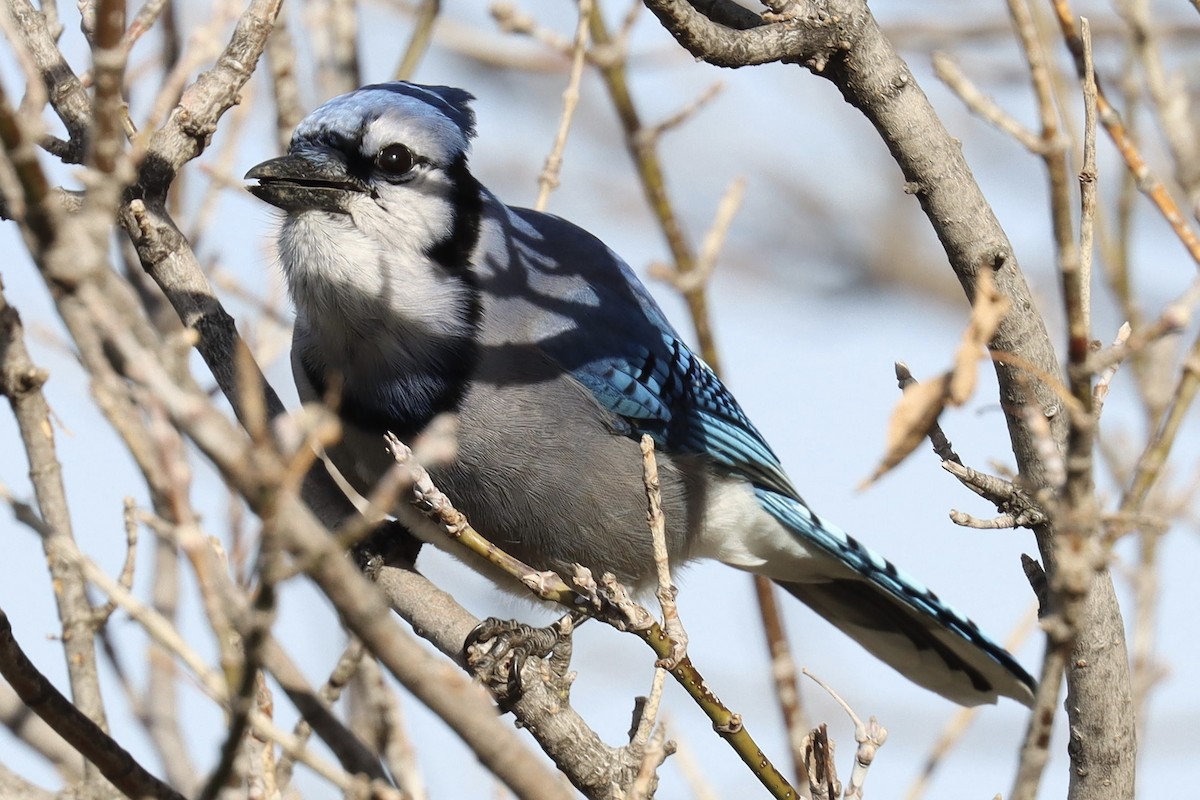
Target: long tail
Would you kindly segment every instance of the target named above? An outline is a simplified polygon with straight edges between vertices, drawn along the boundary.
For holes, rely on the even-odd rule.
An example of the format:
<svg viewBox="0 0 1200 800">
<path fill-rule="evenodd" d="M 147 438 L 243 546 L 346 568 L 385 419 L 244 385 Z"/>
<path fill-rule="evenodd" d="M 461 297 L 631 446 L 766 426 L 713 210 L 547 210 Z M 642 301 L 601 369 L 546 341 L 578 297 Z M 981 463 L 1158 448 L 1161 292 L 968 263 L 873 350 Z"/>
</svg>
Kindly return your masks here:
<svg viewBox="0 0 1200 800">
<path fill-rule="evenodd" d="M 767 511 L 804 540 L 829 556 L 817 570 L 807 569 L 804 582 L 777 580 L 779 584 L 874 655 L 917 684 L 965 706 L 993 703 L 1002 695 L 1031 706 L 1035 681 L 1005 649 L 984 634 L 974 622 L 940 600 L 933 592 L 846 533 L 817 519 L 802 502 L 765 489 L 756 489 L 759 500 Z"/>
</svg>

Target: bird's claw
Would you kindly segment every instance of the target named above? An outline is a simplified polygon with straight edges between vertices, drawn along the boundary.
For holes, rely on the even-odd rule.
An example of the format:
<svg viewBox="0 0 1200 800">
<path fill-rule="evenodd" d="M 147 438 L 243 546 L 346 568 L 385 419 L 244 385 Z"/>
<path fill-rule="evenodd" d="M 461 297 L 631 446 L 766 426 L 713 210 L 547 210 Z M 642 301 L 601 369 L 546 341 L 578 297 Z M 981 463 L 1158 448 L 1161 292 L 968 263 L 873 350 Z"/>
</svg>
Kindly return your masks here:
<svg viewBox="0 0 1200 800">
<path fill-rule="evenodd" d="M 572 624 L 569 616 L 547 627 L 536 627 L 515 621 L 492 617 L 484 620 L 469 633 L 464 644 L 463 653 L 467 666 L 492 692 L 502 707 L 510 705 L 524 693 L 522 673 L 529 657 L 541 658 L 550 668 L 550 678 L 565 679 L 570 657 Z"/>
</svg>

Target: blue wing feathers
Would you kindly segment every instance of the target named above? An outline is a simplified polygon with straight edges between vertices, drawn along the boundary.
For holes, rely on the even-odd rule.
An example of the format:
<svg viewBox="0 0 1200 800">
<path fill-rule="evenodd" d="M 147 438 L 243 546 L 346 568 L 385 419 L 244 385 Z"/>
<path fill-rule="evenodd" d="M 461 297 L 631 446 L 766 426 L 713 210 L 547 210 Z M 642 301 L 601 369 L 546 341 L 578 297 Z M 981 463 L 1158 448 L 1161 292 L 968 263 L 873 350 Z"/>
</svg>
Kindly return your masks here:
<svg viewBox="0 0 1200 800">
<path fill-rule="evenodd" d="M 757 487 L 755 492 L 759 501 L 768 512 L 807 541 L 816 545 L 863 577 L 909 606 L 935 619 L 949 630 L 978 646 L 1032 689 L 1036 683 L 1005 649 L 981 631 L 973 621 L 939 599 L 937 595 L 918 580 L 841 530 L 818 520 L 803 502 Z"/>
<path fill-rule="evenodd" d="M 599 359 L 574 372 L 577 378 L 592 390 L 600 403 L 627 422 L 633 435 L 650 434 L 665 451 L 701 454 L 751 482 L 760 505 L 796 535 L 906 605 L 940 622 L 945 628 L 981 648 L 1030 687 L 1034 682 L 1006 650 L 989 638 L 971 620 L 943 602 L 921 582 L 842 531 L 821 521 L 802 501 L 783 472 L 779 460 L 711 369 L 671 333 L 664 333 L 659 355 L 642 348 L 640 360 L 628 357 Z"/>
<path fill-rule="evenodd" d="M 707 365 L 671 332 L 656 331 L 654 350 L 641 346 L 623 354 L 605 354 L 577 366 L 573 373 L 609 411 L 626 419 L 636 434 L 648 433 L 668 451 L 707 455 L 717 463 L 757 484 L 790 494 L 796 494 L 778 460 L 732 396 Z"/>
<path fill-rule="evenodd" d="M 635 437 L 648 433 L 665 452 L 707 456 L 714 465 L 750 482 L 762 507 L 799 538 L 920 614 L 926 615 L 985 652 L 1030 687 L 1034 682 L 1007 652 L 982 633 L 973 622 L 939 600 L 927 587 L 837 528 L 823 523 L 803 502 L 783 470 L 779 460 L 730 393 L 708 365 L 683 342 L 639 280 L 619 258 L 596 240 L 596 247 L 575 265 L 600 302 L 590 310 L 587 331 L 576 329 L 576 336 L 543 340 L 543 348 L 593 394 L 600 405 L 618 418 L 622 433 Z M 523 218 L 544 233 L 562 221 L 521 211 Z"/>
</svg>

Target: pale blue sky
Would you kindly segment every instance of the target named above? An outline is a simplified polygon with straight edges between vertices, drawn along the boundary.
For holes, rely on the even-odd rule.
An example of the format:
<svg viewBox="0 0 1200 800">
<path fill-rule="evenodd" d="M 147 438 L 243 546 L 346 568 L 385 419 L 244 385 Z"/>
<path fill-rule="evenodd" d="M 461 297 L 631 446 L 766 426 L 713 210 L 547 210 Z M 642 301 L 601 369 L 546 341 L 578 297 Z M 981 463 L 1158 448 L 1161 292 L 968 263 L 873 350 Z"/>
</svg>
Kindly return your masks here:
<svg viewBox="0 0 1200 800">
<path fill-rule="evenodd" d="M 947 521 L 950 507 L 987 517 L 989 509 L 950 478 L 924 449 L 865 493 L 855 488 L 880 456 L 887 417 L 897 397 L 891 362 L 905 359 L 919 378 L 946 368 L 968 315 L 953 285 L 947 295 L 873 280 L 860 262 L 894 252 L 898 270 L 940 276 L 950 271 L 876 135 L 827 83 L 796 67 L 775 66 L 731 72 L 694 64 L 646 14 L 638 26 L 633 92 L 650 122 L 673 112 L 719 78 L 727 88 L 711 107 L 662 142 L 669 184 L 693 239 L 701 235 L 730 179 L 747 177 L 746 203 L 736 220 L 712 289 L 714 322 L 728 381 L 813 508 L 902 565 L 1002 640 L 1032 602 L 1017 556 L 1035 549 L 1028 531 L 966 531 Z M 44 289 L 11 225 L 0 226 L 5 291 L 31 328 L 34 357 L 52 372 L 46 391 L 61 424 L 59 441 L 79 544 L 115 574 L 122 558 L 121 499 L 146 495 L 120 445 L 90 402 L 86 380 L 56 340 L 60 329 Z M 834 685 L 862 716 L 874 714 L 892 731 L 867 780 L 869 798 L 901 798 L 953 705 L 908 684 L 789 598 L 782 599 L 799 662 Z M 556 128 L 563 73 L 532 75 L 473 64 L 436 45 L 416 79 L 462 86 L 476 94 L 479 136 L 472 161 L 475 174 L 511 204 L 532 204 L 539 170 Z M 744 717 L 764 748 L 786 764 L 748 578 L 724 567 L 702 564 L 683 573 L 680 602 L 693 657 L 717 693 Z M 589 76 L 559 189 L 548 207 L 599 235 L 641 272 L 666 252 L 642 201 L 601 85 Z M 1143 794 L 1167 794 L 1195 784 L 1188 747 L 1176 732 L 1200 714 L 1189 573 L 1200 556 L 1194 523 L 1164 540 L 1160 656 L 1170 673 L 1153 697 L 1140 774 Z M 929 74 L 927 54 L 905 54 L 971 162 L 1052 320 L 1057 301 L 1041 167 L 1014 144 L 968 116 Z M 623 739 L 633 699 L 649 687 L 652 656 L 639 642 L 597 625 L 587 625 L 577 635 L 575 705 L 611 743 Z M 62 688 L 65 683 L 55 615 L 39 545 L 31 534 L 0 513 L 0 533 L 7 543 L 0 602 L 34 661 Z M 929 798 L 988 797 L 1008 792 L 1026 714 L 1007 701 L 986 710 L 930 789 Z M 275 221 L 271 210 L 247 195 L 226 191 L 200 253 L 260 292 L 278 285 L 279 275 L 264 253 Z M 432 797 L 467 797 L 489 791 L 486 777 L 446 728 L 410 700 L 404 709 Z M 323 679 L 341 648 L 341 633 L 327 603 L 299 582 L 283 594 L 277 631 L 316 682 Z M 665 703 L 674 735 L 685 740 L 720 797 L 755 794 L 753 779 L 685 697 L 672 688 Z M 1143 204 L 1135 245 L 1135 274 L 1151 310 L 1186 287 L 1195 267 Z M 959 453 L 975 467 L 1012 461 L 989 373 L 975 399 L 943 421 Z M 427 552 L 421 566 L 474 612 L 537 618 L 540 612 L 503 594 L 448 559 Z M 407 23 L 369 3 L 362 38 L 365 81 L 385 80 L 397 60 Z M 272 109 L 260 74 L 232 171 L 237 176 L 273 152 Z M 1117 376 L 1104 426 L 1130 454 L 1144 436 L 1126 376 Z M 195 759 L 206 766 L 214 759 L 219 716 L 195 691 L 183 689 Z M 31 492 L 11 415 L 0 414 L 0 480 L 21 497 Z M 853 745 L 849 723 L 819 690 L 805 687 L 812 717 L 829 722 L 842 770 L 848 772 Z M 979 77 L 1019 63 L 1011 46 L 964 43 L 958 52 Z M 210 533 L 224 535 L 226 510 L 212 472 L 200 466 L 195 496 Z M 118 612 L 111 624 L 135 680 L 141 680 L 143 635 Z M 52 786 L 51 772 L 0 731 L 0 761 Z M 1067 781 L 1062 719 L 1041 797 L 1061 797 Z M 1194 417 L 1180 439 L 1176 464 L 1190 470 L 1200 455 L 1200 439 Z M 1018 117 L 1033 122 L 1024 81 L 1013 80 L 999 97 Z M 910 3 L 873 3 L 884 24 L 916 22 Z M 188 600 L 185 631 L 201 652 L 212 653 L 210 637 Z M 1097 304 L 1095 337 L 1108 341 L 1121 321 L 1103 298 Z M 479 4 L 447 3 L 447 15 L 491 31 Z M 681 331 L 691 332 L 684 310 L 667 286 L 650 284 Z M 569 31 L 570 9 L 541 1 L 528 7 Z M 660 798 L 688 798 L 686 786 L 668 761 Z M 936 1 L 921 8 L 925 22 L 943 22 L 960 4 Z M 1036 675 L 1042 647 L 1037 635 L 1016 653 Z M 118 716 L 113 727 L 135 754 L 149 750 Z M 334 797 L 332 788 L 301 773 L 307 797 Z M 19 97 L 14 67 L 5 52 L 2 75 L 7 89 Z M 292 394 L 285 365 L 268 367 L 278 388 Z M 138 587 L 148 587 L 150 558 L 145 535 Z M 1116 175 L 1110 146 L 1103 145 L 1102 182 Z M 66 43 L 76 70 L 84 67 L 76 33 Z M 196 200 L 206 179 L 194 171 L 188 197 Z M 113 710 L 123 706 L 115 683 L 105 682 Z M 280 719 L 290 719 L 287 702 L 279 699 Z"/>
</svg>

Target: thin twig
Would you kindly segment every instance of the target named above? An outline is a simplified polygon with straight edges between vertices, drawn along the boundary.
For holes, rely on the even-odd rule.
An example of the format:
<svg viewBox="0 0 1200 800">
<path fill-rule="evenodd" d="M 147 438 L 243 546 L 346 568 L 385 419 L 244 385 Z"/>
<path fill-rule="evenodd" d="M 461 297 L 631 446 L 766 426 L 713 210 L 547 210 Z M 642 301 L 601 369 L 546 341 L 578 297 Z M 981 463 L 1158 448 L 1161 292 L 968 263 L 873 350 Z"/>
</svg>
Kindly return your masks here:
<svg viewBox="0 0 1200 800">
<path fill-rule="evenodd" d="M 941 427 L 939 422 L 935 419 L 928 429 L 928 437 L 935 454 L 944 462 L 950 462 L 961 465 L 963 461 L 954 450 L 952 444 Z M 905 362 L 896 361 L 894 365 L 895 374 L 899 388 L 902 392 L 910 386 L 918 383 Z"/>
<path fill-rule="evenodd" d="M 1178 207 L 1165 186 L 1150 168 L 1122 121 L 1119 113 L 1108 99 L 1101 83 L 1096 81 L 1097 108 L 1100 121 L 1125 161 L 1129 172 L 1134 176 L 1138 189 L 1149 198 L 1170 226 L 1196 264 L 1200 267 L 1200 239 Z M 1081 81 L 1086 73 L 1083 41 L 1075 29 L 1077 19 L 1068 0 L 1051 0 L 1063 38 L 1073 57 Z"/>
<path fill-rule="evenodd" d="M 315 709 L 333 705 L 357 670 L 363 657 L 363 646 L 359 640 L 352 637 L 327 680 L 315 695 L 301 680 L 304 674 L 292 665 L 290 659 L 274 658 L 268 650 L 268 667 L 301 712 L 301 718 L 294 727 L 292 734 L 300 744 L 306 743 L 314 729 L 313 720 L 319 716 L 324 721 L 324 714 L 318 715 Z M 285 754 L 276 765 L 275 784 L 285 790 L 291 781 L 295 760 Z"/>
<path fill-rule="evenodd" d="M 1104 404 L 1110 389 L 1111 382 L 1120 366 L 1121 361 L 1115 360 L 1096 373 L 1097 377 L 1093 390 L 1094 400 L 1094 413 L 1098 420 L 1101 416 Z M 1125 322 L 1120 327 L 1109 350 L 1116 350 L 1126 346 L 1132 334 L 1132 329 L 1129 323 Z"/>
<path fill-rule="evenodd" d="M 662 663 L 669 664 L 676 654 L 673 640 L 648 611 L 633 601 L 612 575 L 605 575 L 597 582 L 586 568 L 579 567 L 573 579 L 576 588 L 569 588 L 557 573 L 537 570 L 506 553 L 483 537 L 455 507 L 449 498 L 435 486 L 425 470 L 413 462 L 410 450 L 389 433 L 385 438 L 397 462 L 408 464 L 412 474 L 413 505 L 441 528 L 444 534 L 463 544 L 471 554 L 504 571 L 540 597 L 563 604 L 575 612 L 583 610 L 619 629 L 635 633 L 652 648 Z M 712 692 L 689 657 L 685 656 L 676 664 L 668 667 L 671 674 L 713 723 L 714 727 L 775 798 L 793 797 L 795 790 L 763 752 L 743 724 L 741 716 L 728 708 Z"/>
<path fill-rule="evenodd" d="M 393 75 L 396 80 L 410 80 L 427 51 L 433 36 L 433 30 L 441 10 L 441 0 L 422 0 L 417 8 L 412 32 L 404 54 Z"/>
<path fill-rule="evenodd" d="M 932 61 L 935 73 L 940 80 L 947 85 L 971 111 L 1014 139 L 1032 153 L 1039 155 L 1044 154 L 1046 147 L 1045 142 L 981 91 L 965 74 L 953 58 L 943 52 L 935 52 L 932 57 Z"/>
<path fill-rule="evenodd" d="M 57 542 L 75 542 L 60 461 L 57 456 L 50 410 L 41 388 L 49 375 L 33 363 L 26 348 L 22 322 L 17 310 L 9 305 L 0 282 L 0 393 L 5 395 L 16 417 L 41 518 L 45 520 L 49 534 L 42 541 L 51 577 L 56 588 L 54 594 L 63 634 L 63 646 L 73 701 L 81 712 L 101 726 L 106 726 L 106 715 L 100 690 L 94 643 L 96 613 L 87 597 L 83 580 L 79 572 L 57 557 Z M 12 152 L 12 145 L 6 141 L 5 146 Z"/>
<path fill-rule="evenodd" d="M 59 556 L 81 571 L 89 581 L 112 599 L 159 644 L 177 656 L 195 675 L 202 690 L 223 707 L 229 704 L 228 686 L 223 676 L 207 665 L 197 652 L 186 642 L 176 626 L 140 601 L 79 551 L 73 542 L 59 542 L 57 546 Z M 318 756 L 257 711 L 252 709 L 248 719 L 255 733 L 279 744 L 282 749 L 342 790 L 351 790 L 356 780 Z M 3 497 L 22 521 L 43 536 L 47 535 L 46 525 L 28 508 L 10 497 Z"/>
<path fill-rule="evenodd" d="M 146 0 L 126 29 L 122 37 L 122 47 L 127 56 L 140 37 L 150 30 L 162 14 L 164 8 L 168 5 L 167 0 Z"/>
<path fill-rule="evenodd" d="M 382 754 L 390 772 L 400 789 L 412 800 L 423 800 L 428 796 L 416 753 L 406 729 L 401 699 L 386 681 L 383 672 L 374 660 L 363 660 L 364 683 L 369 680 L 380 737 Z"/>
<path fill-rule="evenodd" d="M 684 233 L 676 211 L 666 190 L 666 181 L 657 151 L 658 138 L 645 137 L 639 112 L 629 90 L 627 65 L 623 62 L 598 64 L 599 70 L 622 125 L 627 148 L 634 161 L 644 193 L 668 244 L 677 274 L 687 273 L 695 268 L 695 254 Z M 720 375 L 720 364 L 705 292 L 694 291 L 685 295 L 695 330 L 701 357 Z M 590 17 L 592 39 L 596 47 L 610 47 L 614 41 L 598 8 L 594 8 Z"/>
<path fill-rule="evenodd" d="M 1140 515 L 1152 490 L 1162 475 L 1177 438 L 1178 432 L 1187 418 L 1200 385 L 1200 335 L 1198 335 L 1186 356 L 1172 396 L 1160 423 L 1141 455 L 1120 503 L 1119 512 L 1123 515 Z M 1135 634 L 1133 658 L 1133 692 L 1134 706 L 1139 722 L 1144 718 L 1146 698 L 1157 679 L 1157 670 L 1154 663 L 1154 618 L 1157 611 L 1158 595 L 1157 569 L 1159 544 L 1163 531 L 1155 527 L 1145 527 L 1140 531 L 1138 561 L 1135 582 Z"/>
<path fill-rule="evenodd" d="M 733 180 L 721 198 L 714 219 L 703 240 L 693 269 L 682 273 L 668 266 L 659 264 L 651 265 L 650 274 L 654 277 L 669 281 L 677 290 L 686 295 L 705 289 L 710 282 L 731 224 L 742 202 L 746 181 L 740 177 Z"/>
<path fill-rule="evenodd" d="M 266 518 L 260 538 L 259 565 L 257 571 L 260 581 L 253 603 L 245 614 L 239 615 L 243 623 L 237 626 L 241 644 L 241 662 L 238 666 L 239 679 L 229 699 L 231 713 L 219 758 L 198 796 L 199 800 L 214 800 L 226 784 L 240 785 L 242 781 L 237 779 L 235 763 L 243 745 L 243 737 L 251 728 L 251 718 L 256 712 L 256 700 L 264 649 L 275 614 L 276 591 L 274 582 L 278 579 L 280 552 L 278 537 L 273 528 L 273 521 Z"/>
<path fill-rule="evenodd" d="M 804 708 L 798 685 L 798 671 L 779 608 L 774 583 L 757 575 L 753 582 L 757 597 L 765 637 L 771 661 L 771 674 L 777 700 L 784 720 L 793 764 L 795 785 L 802 791 L 809 783 L 803 758 L 804 738 L 811 726 Z"/>
<path fill-rule="evenodd" d="M 1182 75 L 1168 75 L 1159 45 L 1165 31 L 1159 31 L 1152 22 L 1150 4 L 1144 0 L 1126 0 L 1112 4 L 1128 28 L 1131 55 L 1141 67 L 1146 89 L 1175 166 L 1174 176 L 1187 194 L 1193 208 L 1200 204 L 1200 144 L 1192 114 L 1193 109 L 1189 92 L 1182 88 Z"/>
<path fill-rule="evenodd" d="M 117 582 L 127 590 L 132 591 L 136 561 L 138 534 L 138 521 L 136 505 L 132 498 L 126 497 L 124 503 L 124 510 L 123 517 L 126 536 L 126 553 L 124 562 Z M 98 628 L 106 623 L 116 609 L 116 605 L 110 601 L 103 606 L 96 609 L 96 623 Z"/>
<path fill-rule="evenodd" d="M 567 87 L 562 91 L 563 109 L 553 145 L 539 176 L 539 193 L 534 206 L 535 210 L 543 211 L 547 205 L 551 191 L 558 186 L 565 148 L 569 132 L 580 97 L 580 87 L 588 42 L 588 26 L 593 0 L 578 0 L 578 21 L 572 48 L 572 57 Z"/>
<path fill-rule="evenodd" d="M 665 533 L 665 521 L 662 509 L 661 492 L 656 460 L 654 454 L 654 442 L 651 436 L 643 434 L 640 444 L 643 460 L 642 468 L 644 484 L 648 500 L 648 520 L 651 534 L 658 587 L 656 594 L 662 611 L 664 628 L 673 643 L 670 656 L 657 665 L 662 668 L 672 669 L 687 655 L 687 634 L 683 627 L 675 600 L 678 592 L 672 582 Z"/>
<path fill-rule="evenodd" d="M 143 703 L 146 728 L 160 755 L 168 781 L 189 795 L 194 791 L 199 779 L 187 747 L 188 738 L 185 734 L 179 717 L 177 690 L 178 672 L 174 658 L 156 642 L 152 641 L 147 646 L 147 684 Z M 158 536 L 156 540 L 153 572 L 152 607 L 169 622 L 174 623 L 178 607 L 180 583 L 179 552 L 174 542 Z"/>
<path fill-rule="evenodd" d="M 287 22 L 288 6 L 283 6 L 268 40 L 265 54 L 272 84 L 271 97 L 275 106 L 275 126 L 278 152 L 287 152 L 293 131 L 304 115 L 296 71 L 297 59 L 294 43 Z"/>
<path fill-rule="evenodd" d="M 850 779 L 842 796 L 847 800 L 852 800 L 862 797 L 862 789 L 868 769 L 873 762 L 878 750 L 886 741 L 888 734 L 887 730 L 872 716 L 865 724 L 843 698 L 831 687 L 806 669 L 802 673 L 819 684 L 843 709 L 851 719 L 855 728 L 855 740 L 858 745 L 855 756 L 855 760 Z"/>
<path fill-rule="evenodd" d="M 358 14 L 357 3 L 352 0 L 320 0 L 320 2 L 308 3 L 303 7 L 305 13 L 304 26 L 310 33 L 317 59 L 317 83 L 322 96 L 327 98 L 343 94 L 358 88 L 362 84 L 356 43 L 358 32 Z"/>
<path fill-rule="evenodd" d="M 1097 207 L 1097 192 L 1098 170 L 1096 158 L 1096 88 L 1094 66 L 1092 59 L 1092 41 L 1089 21 L 1085 18 L 1081 20 L 1084 45 L 1085 70 L 1083 81 L 1083 95 L 1085 115 L 1083 142 L 1083 165 L 1079 174 L 1081 211 L 1079 245 L 1079 279 L 1083 320 L 1079 323 L 1084 330 L 1091 331 L 1091 294 L 1095 215 Z"/>
</svg>

